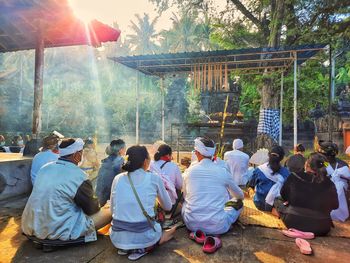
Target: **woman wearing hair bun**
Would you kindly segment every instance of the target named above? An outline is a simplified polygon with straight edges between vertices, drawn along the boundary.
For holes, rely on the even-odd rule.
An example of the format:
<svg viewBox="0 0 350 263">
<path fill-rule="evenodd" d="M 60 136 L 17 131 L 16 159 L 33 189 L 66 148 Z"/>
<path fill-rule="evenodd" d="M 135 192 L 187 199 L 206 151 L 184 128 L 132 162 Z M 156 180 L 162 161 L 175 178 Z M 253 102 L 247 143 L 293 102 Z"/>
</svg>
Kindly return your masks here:
<svg viewBox="0 0 350 263">
<path fill-rule="evenodd" d="M 175 204 L 177 197 L 176 190 L 181 192 L 183 181 L 181 172 L 179 168 L 172 160 L 172 150 L 170 146 L 166 144 L 163 144 L 158 147 L 157 151 L 154 155 L 154 161 L 151 162 L 150 167 L 150 171 L 160 176 L 162 179 L 168 192 L 172 202 L 172 204 Z"/>
<path fill-rule="evenodd" d="M 108 156 L 106 159 L 102 160 L 101 168 L 99 170 L 97 178 L 96 189 L 96 194 L 98 198 L 100 203 L 102 206 L 110 199 L 111 187 L 114 177 L 122 171 L 122 167 L 124 160 L 122 156 L 125 155 L 126 145 L 124 141 L 120 139 L 111 141 L 110 145 L 108 145 L 106 149 L 106 153 Z"/>
<path fill-rule="evenodd" d="M 302 166 L 303 162 L 294 157 L 289 160 L 296 167 L 301 166 L 298 172 L 294 172 L 288 177 L 281 190 L 281 198 L 284 200 L 276 200 L 275 205 L 276 209 L 287 228 L 294 228 L 301 231 L 310 232 L 320 236 L 325 235 L 330 231 L 332 224 L 332 220 L 330 215 L 331 211 L 338 208 L 337 192 L 334 184 L 327 175 L 326 165 L 326 161 L 325 157 L 318 153 L 312 153 L 305 163 L 305 172 Z"/>
<path fill-rule="evenodd" d="M 135 260 L 146 254 L 158 244 L 163 244 L 172 238 L 175 231 L 175 227 L 162 233 L 161 225 L 154 220 L 155 214 L 154 207 L 157 198 L 163 210 L 170 210 L 172 206 L 170 198 L 160 177 L 152 173 L 147 171 L 150 163 L 150 158 L 146 147 L 137 145 L 129 148 L 126 153 L 127 160 L 122 169 L 127 172 L 117 175 L 113 181 L 111 192 L 111 206 L 113 218 L 112 225 L 112 230 L 110 236 L 113 245 L 119 249 L 118 254 L 126 254 L 130 253 L 129 259 Z"/>
<path fill-rule="evenodd" d="M 280 190 L 284 182 L 289 175 L 289 172 L 287 168 L 281 166 L 281 162 L 283 159 L 285 154 L 283 148 L 279 146 L 273 146 L 269 151 L 269 160 L 268 162 L 257 167 L 254 171 L 252 176 L 247 185 L 247 186 L 255 189 L 254 199 L 254 203 L 256 207 L 260 210 L 265 211 L 271 211 L 273 207 L 274 199 L 280 196 Z"/>
</svg>

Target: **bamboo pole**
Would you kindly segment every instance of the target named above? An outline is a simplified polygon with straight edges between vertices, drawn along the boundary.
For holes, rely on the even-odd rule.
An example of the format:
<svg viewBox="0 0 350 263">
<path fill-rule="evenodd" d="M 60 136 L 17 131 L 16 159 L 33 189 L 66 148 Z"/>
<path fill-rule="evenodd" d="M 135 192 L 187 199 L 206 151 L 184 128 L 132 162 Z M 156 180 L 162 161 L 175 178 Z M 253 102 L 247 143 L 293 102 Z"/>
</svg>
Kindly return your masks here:
<svg viewBox="0 0 350 263">
<path fill-rule="evenodd" d="M 198 65 L 198 90 L 200 94 L 201 88 L 201 74 L 200 65 Z"/>
<path fill-rule="evenodd" d="M 207 75 L 206 66 L 208 65 L 204 64 L 204 73 L 203 71 L 204 78 L 204 82 L 203 80 L 204 84 L 204 91 L 207 91 L 207 84 L 206 86 L 207 80 Z"/>
<path fill-rule="evenodd" d="M 211 70 L 211 63 L 208 63 L 208 90 L 211 91 L 211 73 L 212 75 Z"/>
<path fill-rule="evenodd" d="M 219 84 L 220 82 L 220 90 L 224 89 L 223 88 L 223 76 L 222 72 L 223 68 L 222 69 L 222 65 L 220 62 L 220 74 L 219 75 L 220 79 Z"/>
<path fill-rule="evenodd" d="M 196 84 L 197 86 L 196 80 L 196 76 L 197 78 L 196 73 L 196 65 L 194 65 L 193 76 L 193 87 L 195 91 L 196 89 Z"/>
<path fill-rule="evenodd" d="M 213 67 L 213 89 L 215 92 L 216 88 L 216 66 L 214 62 Z"/>
<path fill-rule="evenodd" d="M 228 91 L 229 91 L 228 84 L 228 66 L 226 62 L 225 65 L 225 90 Z"/>
<path fill-rule="evenodd" d="M 222 140 L 224 135 L 224 129 L 225 125 L 226 113 L 228 105 L 229 96 L 227 95 L 224 109 L 222 122 L 221 126 L 220 137 L 220 144 L 222 144 Z"/>
</svg>

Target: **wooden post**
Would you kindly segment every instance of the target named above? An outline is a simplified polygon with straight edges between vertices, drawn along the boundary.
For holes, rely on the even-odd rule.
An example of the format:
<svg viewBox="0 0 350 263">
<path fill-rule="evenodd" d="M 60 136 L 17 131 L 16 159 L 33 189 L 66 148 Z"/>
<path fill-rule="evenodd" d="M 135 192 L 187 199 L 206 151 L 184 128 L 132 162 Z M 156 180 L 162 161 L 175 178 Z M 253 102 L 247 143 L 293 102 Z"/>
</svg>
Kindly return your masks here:
<svg viewBox="0 0 350 263">
<path fill-rule="evenodd" d="M 44 59 L 44 42 L 43 37 L 39 36 L 36 47 L 35 52 L 35 63 L 34 86 L 34 96 L 33 115 L 32 132 L 34 140 L 38 138 L 40 134 L 42 126 L 42 111 L 41 111 L 43 96 L 43 81 Z"/>
</svg>

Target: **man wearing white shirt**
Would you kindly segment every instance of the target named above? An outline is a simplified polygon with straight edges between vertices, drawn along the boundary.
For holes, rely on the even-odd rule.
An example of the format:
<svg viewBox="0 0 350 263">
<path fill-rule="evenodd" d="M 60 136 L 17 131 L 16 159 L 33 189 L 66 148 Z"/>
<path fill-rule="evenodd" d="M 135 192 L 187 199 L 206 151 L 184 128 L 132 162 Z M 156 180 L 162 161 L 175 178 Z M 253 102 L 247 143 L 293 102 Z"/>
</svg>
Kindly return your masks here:
<svg viewBox="0 0 350 263">
<path fill-rule="evenodd" d="M 35 180 L 40 169 L 45 165 L 52 162 L 57 161 L 59 157 L 58 148 L 59 137 L 53 134 L 50 134 L 50 135 L 44 138 L 42 143 L 42 147 L 40 150 L 40 152 L 35 155 L 32 162 L 31 171 L 31 177 L 32 185 L 34 185 Z"/>
<path fill-rule="evenodd" d="M 240 150 L 243 149 L 243 141 L 240 139 L 235 139 L 233 142 L 233 150 L 225 153 L 224 158 L 229 168 L 229 170 L 236 184 L 241 185 L 245 185 L 247 182 L 247 176 L 249 161 L 249 156 L 245 153 Z"/>
<path fill-rule="evenodd" d="M 215 153 L 215 145 L 212 140 L 205 138 L 197 138 L 195 141 L 195 153 L 199 163 L 188 168 L 183 175 L 183 180 L 184 202 L 182 210 L 182 215 L 187 228 L 192 231 L 201 230 L 208 234 L 222 234 L 226 232 L 230 229 L 231 224 L 235 222 L 238 218 L 242 209 L 241 207 L 237 208 L 232 207 L 225 207 L 225 205 L 230 199 L 229 193 L 236 200 L 244 198 L 243 192 L 234 181 L 229 172 L 224 168 L 214 163 L 211 159 Z"/>
</svg>

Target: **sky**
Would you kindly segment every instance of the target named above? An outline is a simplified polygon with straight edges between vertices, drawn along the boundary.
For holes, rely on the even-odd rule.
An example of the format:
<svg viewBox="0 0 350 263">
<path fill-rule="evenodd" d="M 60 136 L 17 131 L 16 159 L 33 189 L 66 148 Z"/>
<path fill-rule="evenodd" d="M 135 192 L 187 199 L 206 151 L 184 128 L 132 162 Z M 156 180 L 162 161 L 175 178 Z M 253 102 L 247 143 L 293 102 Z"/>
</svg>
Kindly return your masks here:
<svg viewBox="0 0 350 263">
<path fill-rule="evenodd" d="M 158 14 L 155 9 L 155 5 L 151 3 L 147 0 L 70 0 L 72 6 L 77 16 L 84 20 L 88 20 L 94 18 L 100 21 L 111 25 L 115 20 L 119 25 L 123 35 L 128 34 L 130 22 L 130 20 L 136 21 L 135 14 L 139 14 L 143 17 L 143 12 L 149 14 L 152 19 L 159 15 Z M 176 12 L 176 8 L 172 8 L 164 13 L 159 19 L 156 25 L 156 30 L 159 31 L 170 28 L 172 24 L 170 18 L 172 16 L 172 12 Z"/>
<path fill-rule="evenodd" d="M 130 33 L 130 20 L 136 21 L 135 14 L 139 14 L 143 17 L 143 13 L 149 14 L 152 19 L 158 16 L 155 4 L 150 3 L 148 0 L 69 0 L 77 16 L 86 20 L 90 20 L 94 18 L 100 21 L 111 25 L 116 20 L 124 36 Z M 177 12 L 177 8 L 173 7 L 162 14 L 155 27 L 158 32 L 171 28 L 172 24 L 171 18 L 173 12 Z M 224 7 L 226 3 L 226 0 L 214 0 L 215 4 L 220 9 Z"/>
</svg>

